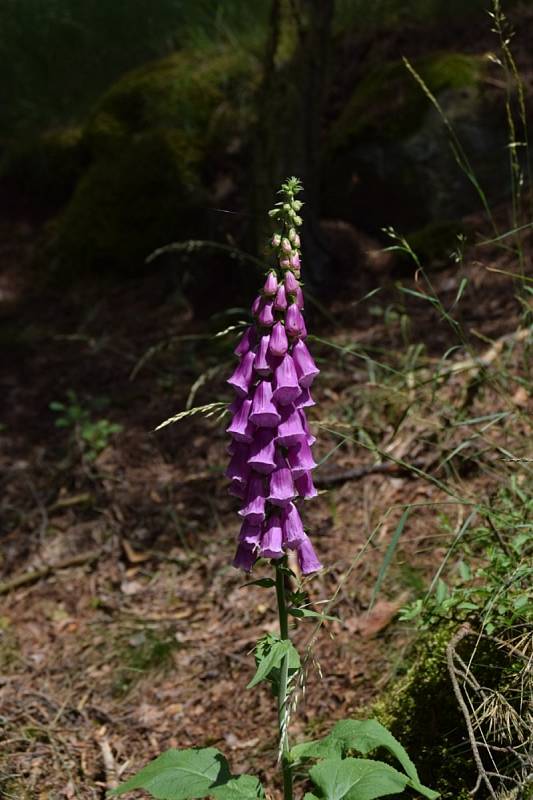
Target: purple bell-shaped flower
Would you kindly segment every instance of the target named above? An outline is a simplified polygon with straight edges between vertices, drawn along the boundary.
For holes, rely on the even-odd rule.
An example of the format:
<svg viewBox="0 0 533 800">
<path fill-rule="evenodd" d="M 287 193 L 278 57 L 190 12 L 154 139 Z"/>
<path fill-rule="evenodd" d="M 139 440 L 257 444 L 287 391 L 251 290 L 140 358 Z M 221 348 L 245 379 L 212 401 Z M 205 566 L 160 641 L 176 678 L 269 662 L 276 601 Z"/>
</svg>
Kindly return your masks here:
<svg viewBox="0 0 533 800">
<path fill-rule="evenodd" d="M 250 410 L 253 402 L 249 399 L 243 399 L 239 408 L 236 412 L 231 423 L 226 430 L 236 441 L 245 442 L 251 442 L 254 428 L 249 419 Z"/>
<path fill-rule="evenodd" d="M 305 499 L 309 499 L 315 497 L 318 493 L 312 479 L 311 471 L 305 472 L 294 480 L 295 486 L 299 496 Z"/>
<path fill-rule="evenodd" d="M 296 446 L 303 440 L 308 438 L 305 430 L 300 412 L 292 404 L 280 408 L 281 420 L 278 429 L 277 444 L 287 447 Z"/>
<path fill-rule="evenodd" d="M 279 506 L 286 506 L 295 496 L 295 491 L 293 477 L 285 459 L 278 453 L 276 456 L 276 467 L 270 476 L 270 491 L 267 500 L 274 505 Z"/>
<path fill-rule="evenodd" d="M 294 478 L 298 478 L 316 467 L 316 464 L 313 458 L 311 450 L 307 440 L 302 440 L 297 446 L 289 448 L 287 458 L 290 467 Z"/>
<path fill-rule="evenodd" d="M 248 394 L 252 382 L 253 366 L 255 358 L 255 353 L 252 351 L 248 351 L 242 358 L 236 369 L 227 381 L 233 388 L 239 396 L 245 398 Z"/>
<path fill-rule="evenodd" d="M 255 390 L 252 407 L 249 419 L 254 425 L 260 428 L 275 428 L 280 421 L 281 417 L 272 399 L 273 395 L 271 382 L 267 380 L 262 380 L 258 385 Z"/>
<path fill-rule="evenodd" d="M 282 405 L 286 405 L 294 401 L 301 392 L 295 367 L 291 355 L 286 354 L 275 371 L 274 388 L 273 396 L 274 402 Z"/>
<path fill-rule="evenodd" d="M 297 340 L 293 345 L 292 354 L 298 377 L 299 383 L 302 388 L 309 388 L 319 371 L 305 343 L 301 340 Z"/>
<path fill-rule="evenodd" d="M 281 558 L 284 554 L 282 546 L 282 533 L 281 522 L 279 516 L 273 514 L 268 521 L 261 541 L 260 552 L 261 557 L 277 559 Z"/>
<path fill-rule="evenodd" d="M 229 464 L 226 471 L 226 477 L 232 481 L 237 481 L 240 483 L 246 483 L 250 473 L 250 466 L 248 462 L 251 450 L 249 445 L 242 443 L 234 442 L 234 447 Z"/>
<path fill-rule="evenodd" d="M 262 536 L 262 530 L 261 523 L 255 523 L 251 518 L 246 518 L 242 524 L 239 535 L 239 541 L 257 549 L 259 548 Z"/>
<path fill-rule="evenodd" d="M 315 402 L 312 398 L 309 391 L 309 388 L 304 388 L 298 396 L 294 402 L 295 408 L 302 408 L 311 407 L 317 404 Z"/>
<path fill-rule="evenodd" d="M 255 372 L 262 377 L 267 377 L 272 374 L 272 369 L 270 361 L 268 358 L 269 350 L 270 334 L 263 334 L 260 339 L 255 358 L 254 365 Z"/>
<path fill-rule="evenodd" d="M 264 474 L 270 474 L 275 468 L 275 432 L 273 429 L 263 428 L 258 430 L 250 446 L 250 454 L 248 460 L 248 466 L 257 472 Z"/>
<path fill-rule="evenodd" d="M 246 503 L 242 509 L 238 512 L 240 516 L 244 518 L 251 524 L 261 524 L 265 517 L 265 506 L 266 496 L 265 492 L 264 479 L 256 475 L 252 475 L 249 481 L 246 497 Z"/>
<path fill-rule="evenodd" d="M 233 566 L 246 572 L 250 572 L 257 559 L 257 556 L 255 550 L 252 546 L 245 543 L 239 543 L 235 557 L 233 561 Z"/>
<path fill-rule="evenodd" d="M 283 508 L 281 517 L 283 540 L 283 545 L 291 549 L 296 549 L 305 539 L 305 533 L 299 512 L 295 505 L 291 502 Z"/>
<path fill-rule="evenodd" d="M 304 534 L 305 538 L 300 544 L 297 550 L 299 564 L 301 571 L 304 575 L 312 573 L 322 569 L 322 565 L 317 557 L 312 544 L 308 537 Z"/>
<path fill-rule="evenodd" d="M 278 357 L 282 357 L 287 353 L 288 347 L 288 341 L 284 326 L 282 322 L 278 321 L 273 327 L 269 343 L 269 350 L 272 355 Z"/>
</svg>

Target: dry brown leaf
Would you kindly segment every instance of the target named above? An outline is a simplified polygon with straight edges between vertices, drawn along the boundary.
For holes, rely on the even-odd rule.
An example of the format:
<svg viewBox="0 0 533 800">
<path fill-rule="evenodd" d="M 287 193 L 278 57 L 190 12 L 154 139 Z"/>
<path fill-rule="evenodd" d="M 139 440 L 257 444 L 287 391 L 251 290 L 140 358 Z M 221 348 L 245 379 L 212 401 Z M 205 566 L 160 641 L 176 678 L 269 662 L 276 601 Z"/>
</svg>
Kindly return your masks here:
<svg viewBox="0 0 533 800">
<path fill-rule="evenodd" d="M 365 638 L 370 638 L 378 634 L 388 626 L 408 597 L 407 593 L 402 593 L 395 601 L 382 600 L 378 600 L 370 612 L 349 618 L 345 620 L 345 627 L 352 633 L 358 633 Z"/>
</svg>

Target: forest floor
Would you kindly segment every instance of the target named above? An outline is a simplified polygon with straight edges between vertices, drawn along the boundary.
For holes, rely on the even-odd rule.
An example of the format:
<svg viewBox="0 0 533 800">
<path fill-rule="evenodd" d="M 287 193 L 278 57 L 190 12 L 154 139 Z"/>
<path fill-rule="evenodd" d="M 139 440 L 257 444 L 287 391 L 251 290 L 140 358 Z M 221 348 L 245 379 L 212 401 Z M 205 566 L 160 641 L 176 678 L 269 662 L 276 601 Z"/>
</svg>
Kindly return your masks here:
<svg viewBox="0 0 533 800">
<path fill-rule="evenodd" d="M 269 590 L 250 585 L 231 565 L 238 522 L 223 474 L 226 458 L 224 424 L 196 416 L 153 433 L 160 422 L 183 408 L 196 381 L 193 406 L 230 398 L 223 382 L 231 367 L 231 337 L 216 339 L 171 296 L 163 298 L 157 277 L 111 289 L 88 286 L 67 291 L 39 290 L 20 278 L 36 244 L 33 231 L 20 226 L 4 240 L 0 281 L 0 338 L 5 356 L 0 382 L 3 405 L 0 452 L 1 513 L 0 700 L 0 795 L 9 799 L 103 798 L 107 789 L 168 747 L 216 746 L 226 754 L 233 770 L 256 773 L 272 785 L 276 756 L 274 700 L 265 685 L 248 692 L 244 688 L 255 670 L 252 649 L 258 637 L 277 628 L 276 616 Z M 423 593 L 475 498 L 492 496 L 515 467 L 496 463 L 503 450 L 525 456 L 528 397 L 519 379 L 525 368 L 522 305 L 513 276 L 518 268 L 511 254 L 489 246 L 470 249 L 463 263 L 444 266 L 430 275 L 436 295 L 466 333 L 466 346 L 435 304 L 409 292 L 428 293 L 428 285 L 411 270 L 384 280 L 380 292 L 358 304 L 358 287 L 330 305 L 327 317 L 314 311 L 310 327 L 318 338 L 312 344 L 322 370 L 310 415 L 317 442 L 319 497 L 305 505 L 305 521 L 326 569 L 304 582 L 314 603 L 336 596 L 330 611 L 340 618 L 317 631 L 309 623 L 300 625 L 295 637 L 301 646 L 318 632 L 307 667 L 306 690 L 292 719 L 292 739 L 324 733 L 335 719 L 360 713 L 405 666 L 405 653 L 414 636 L 412 627 L 395 619 L 400 606 Z M 388 545 L 406 505 L 412 509 L 374 605 L 370 603 Z M 483 448 L 462 446 L 483 417 L 508 410 L 483 433 Z M 486 367 L 504 361 L 507 389 L 484 381 Z M 376 462 L 392 465 L 389 473 L 371 472 Z M 342 473 L 363 466 L 359 479 Z M 451 411 L 461 409 L 463 423 L 457 425 Z M 253 577 L 270 573 L 267 563 Z M 531 235 L 522 241 L 529 254 Z"/>
</svg>

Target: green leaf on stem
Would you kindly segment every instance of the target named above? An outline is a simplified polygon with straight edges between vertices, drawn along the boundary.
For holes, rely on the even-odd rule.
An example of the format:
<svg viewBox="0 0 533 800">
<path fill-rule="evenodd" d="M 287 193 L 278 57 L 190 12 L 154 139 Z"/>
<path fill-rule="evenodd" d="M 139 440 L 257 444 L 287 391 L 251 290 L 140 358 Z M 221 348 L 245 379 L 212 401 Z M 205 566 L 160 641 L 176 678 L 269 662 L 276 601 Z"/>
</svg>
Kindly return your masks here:
<svg viewBox="0 0 533 800">
<path fill-rule="evenodd" d="M 246 687 L 251 688 L 269 677 L 270 673 L 281 666 L 284 656 L 289 656 L 289 668 L 297 669 L 300 665 L 300 660 L 297 651 L 289 640 L 281 640 L 270 637 L 263 643 L 260 642 L 256 652 L 257 670 L 253 678 Z"/>
<path fill-rule="evenodd" d="M 419 777 L 415 766 L 404 748 L 390 732 L 380 723 L 374 719 L 368 720 L 343 720 L 337 723 L 333 728 L 330 735 L 340 742 L 344 752 L 351 750 L 356 750 L 365 755 L 379 747 L 383 747 L 396 757 L 402 766 L 406 774 L 413 780 L 418 781 Z"/>
<path fill-rule="evenodd" d="M 256 585 L 264 588 L 268 588 L 272 587 L 276 585 L 274 580 L 270 578 L 262 578 L 256 580 L 245 583 L 242 588 L 249 586 Z"/>
<path fill-rule="evenodd" d="M 338 621 L 338 617 L 331 616 L 317 612 L 307 608 L 292 607 L 287 609 L 288 613 L 295 617 L 300 618 L 316 618 L 322 620 Z"/>
<path fill-rule="evenodd" d="M 191 800 L 213 794 L 215 787 L 229 783 L 231 776 L 227 762 L 221 753 L 215 748 L 168 750 L 123 784 L 110 792 L 111 795 L 120 795 L 135 789 L 141 788 L 147 791 L 157 800 Z"/>
<path fill-rule="evenodd" d="M 342 743 L 330 735 L 321 740 L 317 740 L 298 744 L 291 748 L 290 755 L 291 761 L 298 761 L 305 758 L 326 758 L 341 757 L 343 753 Z"/>
<path fill-rule="evenodd" d="M 312 780 L 319 789 L 324 800 L 374 800 L 385 795 L 401 793 L 409 782 L 407 777 L 388 765 L 375 761 L 365 759 L 345 758 L 331 758 L 320 762 L 311 769 L 309 774 Z"/>
<path fill-rule="evenodd" d="M 211 790 L 211 794 L 218 800 L 261 800 L 264 796 L 264 788 L 257 777 L 245 774 L 231 779 L 226 783 Z"/>
</svg>

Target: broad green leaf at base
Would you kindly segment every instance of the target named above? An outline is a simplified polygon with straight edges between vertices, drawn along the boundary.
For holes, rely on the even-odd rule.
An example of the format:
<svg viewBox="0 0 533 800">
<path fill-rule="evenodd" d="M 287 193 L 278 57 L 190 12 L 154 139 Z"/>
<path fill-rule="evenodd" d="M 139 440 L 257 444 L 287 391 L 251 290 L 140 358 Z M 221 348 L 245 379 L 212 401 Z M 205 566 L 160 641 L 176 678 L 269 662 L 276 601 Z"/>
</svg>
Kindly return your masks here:
<svg viewBox="0 0 533 800">
<path fill-rule="evenodd" d="M 310 769 L 310 777 L 319 789 L 324 800 L 372 800 L 390 794 L 397 794 L 403 792 L 408 782 L 409 778 L 388 765 L 372 760 L 348 758 L 332 758 L 321 761 Z"/>
<path fill-rule="evenodd" d="M 254 776 L 244 774 L 229 780 L 226 784 L 217 787 L 211 791 L 212 795 L 218 800 L 259 800 L 264 797 L 264 791 L 259 779 Z"/>
<path fill-rule="evenodd" d="M 227 783 L 231 777 L 226 760 L 216 748 L 205 748 L 203 749 L 168 750 L 146 766 L 138 773 L 116 789 L 112 790 L 111 795 L 120 795 L 137 788 L 145 789 L 157 800 L 191 800 L 195 798 L 203 798 L 212 793 L 216 786 Z"/>
</svg>

